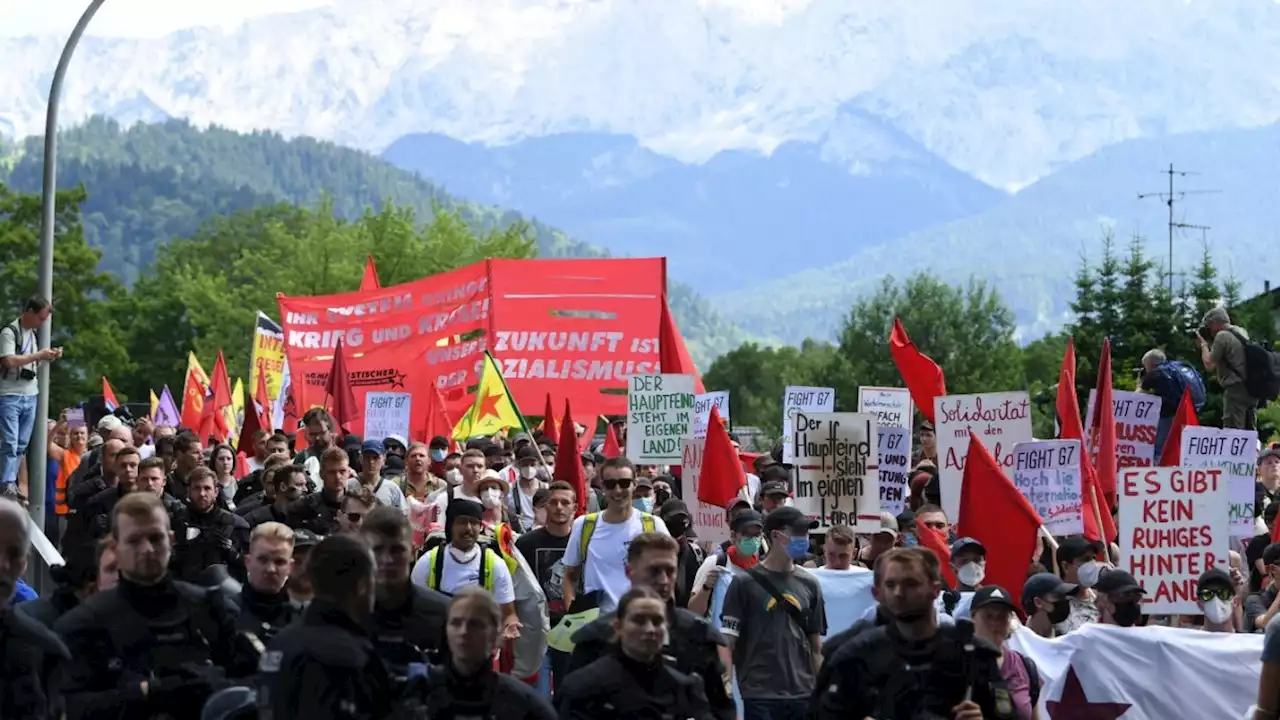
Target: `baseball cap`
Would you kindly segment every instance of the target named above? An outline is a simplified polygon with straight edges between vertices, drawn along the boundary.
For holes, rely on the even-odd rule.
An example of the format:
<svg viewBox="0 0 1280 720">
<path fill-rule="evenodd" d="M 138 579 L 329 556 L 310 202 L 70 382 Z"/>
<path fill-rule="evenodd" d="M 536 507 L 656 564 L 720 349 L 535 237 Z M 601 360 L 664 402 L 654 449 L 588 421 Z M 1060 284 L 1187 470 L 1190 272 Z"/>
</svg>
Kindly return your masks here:
<svg viewBox="0 0 1280 720">
<path fill-rule="evenodd" d="M 759 471 L 759 476 L 762 483 L 771 482 L 781 482 L 789 485 L 790 477 L 790 472 L 785 465 L 778 464 L 774 464 L 763 468 Z"/>
<path fill-rule="evenodd" d="M 109 433 L 123 427 L 124 423 L 116 415 L 109 414 L 102 417 L 98 422 L 96 426 L 98 431 Z"/>
<path fill-rule="evenodd" d="M 784 529 L 796 531 L 807 531 L 818 527 L 817 521 L 813 520 L 796 508 L 788 506 L 783 506 L 772 511 L 765 516 L 763 522 L 763 528 L 766 533 Z"/>
<path fill-rule="evenodd" d="M 1024 584 L 1021 595 L 1022 605 L 1025 612 L 1030 613 L 1034 610 L 1033 600 L 1052 593 L 1064 596 L 1074 595 L 1079 589 L 1078 585 L 1064 582 L 1055 574 L 1044 572 L 1046 573 L 1037 573 L 1028 578 Z"/>
<path fill-rule="evenodd" d="M 1003 588 L 999 586 L 993 585 L 984 587 L 975 592 L 971 602 L 970 609 L 975 610 L 985 606 L 1003 605 L 1011 611 L 1016 609 L 1014 602 L 1010 594 Z"/>
<path fill-rule="evenodd" d="M 382 441 L 375 439 L 367 439 L 361 444 L 361 453 L 373 453 L 379 455 L 385 455 L 385 446 Z"/>
<path fill-rule="evenodd" d="M 1261 463 L 1265 458 L 1272 457 L 1280 458 L 1280 449 L 1268 447 L 1269 448 L 1263 450 L 1258 459 L 1258 463 Z"/>
<path fill-rule="evenodd" d="M 1092 558 L 1100 552 L 1101 548 L 1099 544 L 1081 537 L 1070 537 L 1060 541 L 1056 554 L 1057 563 L 1069 563 L 1084 558 Z"/>
<path fill-rule="evenodd" d="M 986 551 L 985 546 L 979 541 L 971 537 L 962 537 L 955 540 L 950 547 L 950 553 L 954 555 L 967 548 L 975 548 L 985 555 Z"/>
<path fill-rule="evenodd" d="M 749 527 L 753 525 L 763 527 L 764 523 L 764 518 L 759 512 L 753 509 L 744 509 L 735 514 L 730 521 L 730 529 L 735 532 L 742 532 Z"/>
<path fill-rule="evenodd" d="M 647 487 L 652 488 L 653 484 L 652 478 L 648 476 L 639 476 L 635 478 L 634 483 L 636 487 Z"/>
<path fill-rule="evenodd" d="M 408 448 L 408 441 L 402 436 L 392 434 L 394 435 L 387 436 L 384 440 L 384 446 L 394 443 L 403 448 Z"/>
<path fill-rule="evenodd" d="M 1140 592 L 1144 594 L 1146 592 L 1129 572 L 1116 568 L 1103 569 L 1094 588 L 1096 592 L 1107 594 L 1116 593 Z"/>
<path fill-rule="evenodd" d="M 1200 577 L 1197 583 L 1197 592 L 1210 587 L 1224 587 L 1230 589 L 1234 589 L 1236 584 L 1232 581 L 1229 573 L 1220 567 L 1214 567 L 1205 571 Z"/>
<path fill-rule="evenodd" d="M 1280 564 L 1280 543 L 1272 543 L 1265 548 L 1262 557 L 1265 565 L 1269 565 Z"/>
<path fill-rule="evenodd" d="M 293 531 L 294 547 L 295 550 L 302 548 L 316 546 L 319 542 L 321 538 L 313 532 L 305 529 L 297 529 Z"/>
<path fill-rule="evenodd" d="M 772 481 L 768 482 L 764 482 L 760 485 L 759 496 L 763 497 L 776 494 L 789 495 L 790 491 L 788 484 L 780 481 Z"/>
<path fill-rule="evenodd" d="M 898 537 L 899 527 L 896 517 L 887 512 L 880 512 L 880 528 L 876 534 L 888 534 L 895 538 Z"/>
<path fill-rule="evenodd" d="M 518 446 L 515 453 L 515 457 L 517 461 L 526 459 L 541 460 L 541 454 L 530 444 Z"/>
</svg>

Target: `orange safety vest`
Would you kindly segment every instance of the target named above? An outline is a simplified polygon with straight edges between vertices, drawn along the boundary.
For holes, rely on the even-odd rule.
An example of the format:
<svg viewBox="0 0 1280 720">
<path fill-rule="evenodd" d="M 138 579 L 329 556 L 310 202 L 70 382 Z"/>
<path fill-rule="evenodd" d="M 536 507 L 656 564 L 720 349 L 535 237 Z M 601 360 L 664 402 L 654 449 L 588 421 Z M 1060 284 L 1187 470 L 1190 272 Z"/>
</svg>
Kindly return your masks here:
<svg viewBox="0 0 1280 720">
<path fill-rule="evenodd" d="M 69 513 L 69 508 L 67 502 L 67 492 L 69 479 L 81 463 L 81 455 L 74 450 L 64 449 L 62 460 L 59 465 L 59 471 L 55 481 L 55 492 L 54 505 L 56 515 L 65 515 Z"/>
</svg>

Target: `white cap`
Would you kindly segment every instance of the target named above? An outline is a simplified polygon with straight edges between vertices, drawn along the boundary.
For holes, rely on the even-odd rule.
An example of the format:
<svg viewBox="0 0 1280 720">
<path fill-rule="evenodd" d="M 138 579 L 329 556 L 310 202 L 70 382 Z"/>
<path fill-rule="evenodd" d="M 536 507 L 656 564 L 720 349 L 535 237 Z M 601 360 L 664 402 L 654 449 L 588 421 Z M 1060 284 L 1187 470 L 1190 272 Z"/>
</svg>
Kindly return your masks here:
<svg viewBox="0 0 1280 720">
<path fill-rule="evenodd" d="M 108 414 L 100 419 L 96 426 L 97 430 L 104 433 L 109 433 L 121 428 L 124 424 L 119 418 L 114 415 Z"/>
</svg>

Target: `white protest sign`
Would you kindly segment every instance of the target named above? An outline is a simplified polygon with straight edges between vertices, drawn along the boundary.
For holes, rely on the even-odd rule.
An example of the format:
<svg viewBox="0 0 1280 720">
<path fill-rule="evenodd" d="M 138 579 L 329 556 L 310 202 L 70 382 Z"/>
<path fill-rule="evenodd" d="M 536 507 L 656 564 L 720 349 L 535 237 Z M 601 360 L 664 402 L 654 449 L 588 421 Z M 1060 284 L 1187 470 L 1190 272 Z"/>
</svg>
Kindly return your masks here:
<svg viewBox="0 0 1280 720">
<path fill-rule="evenodd" d="M 1113 406 L 1115 410 L 1117 469 L 1153 466 L 1155 461 L 1154 453 L 1157 430 L 1162 401 L 1159 396 L 1141 392 L 1113 391 Z M 1092 423 L 1096 397 L 1096 389 L 1090 389 L 1086 414 L 1082 420 L 1085 426 L 1086 438 L 1092 438 Z M 1096 460 L 1097 448 L 1091 448 L 1091 459 Z"/>
<path fill-rule="evenodd" d="M 1015 465 L 1012 478 L 1014 483 L 1039 514 L 1050 534 L 1057 536 L 1080 534 L 1084 533 L 1083 518 L 1081 468 L 1081 442 L 1075 439 L 1040 441 L 1017 444 L 1014 449 Z"/>
<path fill-rule="evenodd" d="M 86 427 L 84 408 L 70 408 L 65 411 L 66 425 L 70 428 Z"/>
<path fill-rule="evenodd" d="M 793 443 L 797 476 L 794 499 L 795 506 L 819 522 L 819 530 L 844 524 L 860 533 L 876 533 L 880 526 L 877 432 L 874 415 L 857 413 L 811 413 L 797 412 L 794 417 Z"/>
<path fill-rule="evenodd" d="M 1011 474 L 1014 466 L 1014 448 L 1015 444 L 1033 441 L 1030 401 L 1027 392 L 1007 392 L 940 396 L 935 399 L 937 450 L 940 463 L 939 476 L 944 511 L 954 523 L 958 518 L 964 466 L 970 443 L 969 434 L 971 430 L 983 443 L 1007 474 Z"/>
<path fill-rule="evenodd" d="M 783 463 L 790 464 L 795 462 L 792 445 L 793 435 L 793 418 L 796 412 L 816 413 L 835 412 L 835 391 L 831 388 L 796 386 L 786 386 L 782 405 L 783 417 L 783 431 L 782 435 L 783 451 Z"/>
<path fill-rule="evenodd" d="M 711 409 L 715 407 L 718 411 L 720 418 L 730 427 L 729 391 L 716 391 L 697 395 L 694 400 L 693 438 L 705 438 L 710 420 Z"/>
<path fill-rule="evenodd" d="M 865 386 L 858 389 L 858 412 L 876 414 L 878 424 L 882 426 L 903 428 L 911 431 L 913 424 L 913 406 L 909 391 L 902 388 L 894 388 Z"/>
<path fill-rule="evenodd" d="M 689 437 L 693 421 L 695 377 L 689 374 L 634 374 L 629 376 L 628 413 L 626 440 L 626 456 L 637 464 L 679 465 L 682 459 L 682 441 Z"/>
<path fill-rule="evenodd" d="M 1118 480 L 1121 562 L 1146 591 L 1142 607 L 1145 614 L 1201 614 L 1196 601 L 1199 575 L 1214 566 L 1227 567 L 1229 538 L 1227 485 L 1223 471 L 1215 468 L 1207 469 L 1155 467 L 1121 470 Z"/>
<path fill-rule="evenodd" d="M 380 440 L 395 435 L 406 438 L 410 435 L 412 397 L 411 393 L 370 391 L 366 396 L 366 404 L 364 412 L 364 438 Z"/>
<path fill-rule="evenodd" d="M 877 427 L 878 469 L 880 510 L 897 516 L 904 511 L 909 492 L 907 475 L 911 457 L 911 431 L 905 428 L 880 426 Z"/>
<path fill-rule="evenodd" d="M 1179 458 L 1179 466 L 1194 468 L 1216 468 L 1223 471 L 1229 506 L 1229 532 L 1232 537 L 1253 537 L 1255 528 L 1254 506 L 1255 498 L 1257 432 L 1252 430 L 1223 429 L 1210 427 L 1192 426 L 1183 428 Z"/>
<path fill-rule="evenodd" d="M 705 447 L 705 438 L 689 439 L 682 440 L 681 487 L 682 496 L 691 512 L 693 526 L 697 534 L 699 542 L 715 546 L 729 539 L 729 529 L 725 522 L 725 509 L 698 500 L 698 489 Z"/>
</svg>

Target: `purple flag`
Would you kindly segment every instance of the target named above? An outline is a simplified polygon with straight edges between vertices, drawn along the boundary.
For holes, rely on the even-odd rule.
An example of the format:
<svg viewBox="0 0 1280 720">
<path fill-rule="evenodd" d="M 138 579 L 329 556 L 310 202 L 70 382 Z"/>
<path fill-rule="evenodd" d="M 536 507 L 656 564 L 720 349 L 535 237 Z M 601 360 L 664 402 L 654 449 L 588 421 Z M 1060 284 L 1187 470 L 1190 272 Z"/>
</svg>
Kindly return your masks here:
<svg viewBox="0 0 1280 720">
<path fill-rule="evenodd" d="M 169 388 L 166 384 L 163 388 L 160 400 L 152 419 L 153 423 L 157 426 L 166 426 L 175 428 L 179 427 L 181 423 L 179 411 Z"/>
</svg>

